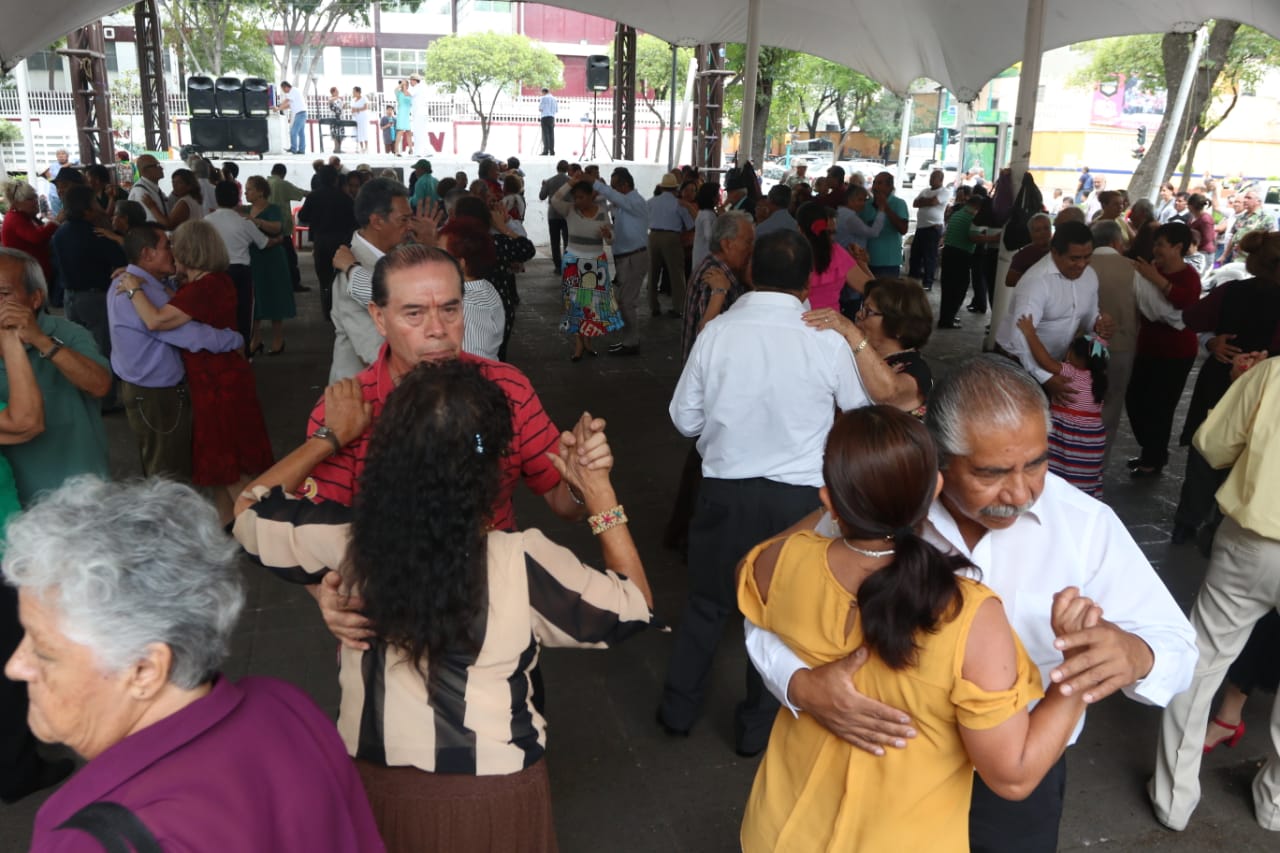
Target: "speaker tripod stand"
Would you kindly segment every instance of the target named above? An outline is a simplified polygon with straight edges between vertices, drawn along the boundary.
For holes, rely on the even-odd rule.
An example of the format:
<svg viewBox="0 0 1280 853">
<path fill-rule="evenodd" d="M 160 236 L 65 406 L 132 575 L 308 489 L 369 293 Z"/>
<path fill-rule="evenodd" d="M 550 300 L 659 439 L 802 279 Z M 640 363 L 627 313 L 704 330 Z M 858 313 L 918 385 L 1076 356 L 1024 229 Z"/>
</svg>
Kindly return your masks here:
<svg viewBox="0 0 1280 853">
<path fill-rule="evenodd" d="M 597 142 L 606 149 L 606 154 L 612 162 L 613 158 L 608 146 L 605 145 L 598 129 L 597 120 L 598 98 L 599 90 L 593 89 L 593 99 L 591 129 L 589 159 L 593 161 L 597 159 Z"/>
</svg>

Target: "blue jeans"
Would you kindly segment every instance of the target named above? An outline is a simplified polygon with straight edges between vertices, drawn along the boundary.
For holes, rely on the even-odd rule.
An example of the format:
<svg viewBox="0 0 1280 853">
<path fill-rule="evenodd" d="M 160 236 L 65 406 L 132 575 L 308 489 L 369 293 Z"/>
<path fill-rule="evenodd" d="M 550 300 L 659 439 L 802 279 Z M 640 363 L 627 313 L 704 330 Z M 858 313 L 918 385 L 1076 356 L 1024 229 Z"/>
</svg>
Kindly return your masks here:
<svg viewBox="0 0 1280 853">
<path fill-rule="evenodd" d="M 293 151 L 299 153 L 305 153 L 306 148 L 305 129 L 307 114 L 305 110 L 294 113 L 290 127 L 290 141 L 289 148 Z"/>
</svg>

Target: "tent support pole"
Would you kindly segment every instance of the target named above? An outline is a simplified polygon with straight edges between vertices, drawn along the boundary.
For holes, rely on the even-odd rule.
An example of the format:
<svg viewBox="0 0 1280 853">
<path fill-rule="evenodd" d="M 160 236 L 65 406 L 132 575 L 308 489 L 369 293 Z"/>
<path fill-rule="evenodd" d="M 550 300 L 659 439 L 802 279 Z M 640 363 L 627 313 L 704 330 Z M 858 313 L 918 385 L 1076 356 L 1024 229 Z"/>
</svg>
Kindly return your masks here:
<svg viewBox="0 0 1280 853">
<path fill-rule="evenodd" d="M 1010 164 L 1012 182 L 1015 194 L 1021 186 L 1024 175 L 1029 171 L 1036 105 L 1041 73 L 1045 14 L 1045 0 L 1028 0 L 1022 63 L 1017 95 Z M 991 324 L 983 343 L 984 352 L 994 348 L 996 332 L 1008 311 L 1012 301 L 1013 289 L 1006 287 L 1004 281 L 1013 254 L 1001 242 L 991 309 Z M 992 180 L 998 180 L 1000 164 L 996 162 Z"/>
<path fill-rule="evenodd" d="M 1209 33 L 1207 27 L 1202 26 L 1197 30 L 1193 47 L 1189 54 L 1183 76 L 1172 109 L 1167 116 L 1164 133 L 1158 158 L 1155 176 L 1147 197 L 1154 205 L 1158 200 L 1159 190 L 1165 179 L 1173 152 L 1173 148 L 1189 98 L 1196 71 L 1207 44 Z"/>
<path fill-rule="evenodd" d="M 743 79 L 743 112 L 740 137 L 735 163 L 739 167 L 752 158 L 756 96 L 760 45 L 759 24 L 760 0 L 748 0 L 748 8 L 747 41 L 745 51 L 745 67 Z"/>
</svg>

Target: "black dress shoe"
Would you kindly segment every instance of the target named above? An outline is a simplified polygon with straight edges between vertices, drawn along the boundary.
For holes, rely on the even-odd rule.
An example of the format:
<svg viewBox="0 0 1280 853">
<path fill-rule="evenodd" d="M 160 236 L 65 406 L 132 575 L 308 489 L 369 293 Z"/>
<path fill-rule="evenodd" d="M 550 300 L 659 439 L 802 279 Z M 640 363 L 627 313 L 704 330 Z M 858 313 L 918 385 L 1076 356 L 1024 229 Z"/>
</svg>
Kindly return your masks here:
<svg viewBox="0 0 1280 853">
<path fill-rule="evenodd" d="M 1196 533 L 1196 528 L 1186 523 L 1179 522 L 1174 524 L 1170 539 L 1171 543 L 1175 545 L 1182 545 L 1192 541 Z"/>
<path fill-rule="evenodd" d="M 23 779 L 19 785 L 0 796 L 0 802 L 7 804 L 12 804 L 38 791 L 57 785 L 71 775 L 75 768 L 75 763 L 70 759 L 62 759 L 55 761 L 40 761 L 36 770 Z"/>
<path fill-rule="evenodd" d="M 690 731 L 687 729 L 679 729 L 668 724 L 663 718 L 661 708 L 655 711 L 655 719 L 657 723 L 668 736 L 689 738 Z"/>
<path fill-rule="evenodd" d="M 972 305 L 969 305 L 966 310 L 971 313 L 981 314 L 985 314 L 987 309 L 984 307 L 980 308 Z"/>
<path fill-rule="evenodd" d="M 293 288 L 293 292 L 297 293 L 310 292 L 311 288 L 305 285 L 299 285 Z"/>
<path fill-rule="evenodd" d="M 937 326 L 938 329 L 959 329 L 963 328 L 959 321 L 955 319 L 949 320 L 940 320 Z"/>
<path fill-rule="evenodd" d="M 671 309 L 666 312 L 666 317 L 672 318 L 679 319 L 683 317 L 683 313 L 673 309 Z"/>
<path fill-rule="evenodd" d="M 635 356 L 639 354 L 640 350 L 639 345 L 629 345 L 617 344 L 610 347 L 609 352 L 610 356 Z"/>
<path fill-rule="evenodd" d="M 1133 479 L 1140 479 L 1158 476 L 1162 473 L 1163 465 L 1138 465 L 1130 470 L 1130 477 Z"/>
<path fill-rule="evenodd" d="M 1126 468 L 1131 471 L 1144 465 L 1144 460 L 1140 457 L 1134 457 L 1126 460 Z"/>
</svg>

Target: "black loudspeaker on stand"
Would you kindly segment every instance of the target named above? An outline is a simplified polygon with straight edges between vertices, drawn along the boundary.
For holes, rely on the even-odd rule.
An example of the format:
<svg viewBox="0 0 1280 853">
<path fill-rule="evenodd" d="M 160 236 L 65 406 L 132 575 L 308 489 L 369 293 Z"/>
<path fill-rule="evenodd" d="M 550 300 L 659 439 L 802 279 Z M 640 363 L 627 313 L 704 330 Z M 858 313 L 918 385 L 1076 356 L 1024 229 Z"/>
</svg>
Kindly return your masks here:
<svg viewBox="0 0 1280 853">
<path fill-rule="evenodd" d="M 231 77 L 221 77 L 216 80 L 216 98 L 218 114 L 223 117 L 241 117 L 244 113 L 243 85 L 239 78 Z"/>
<path fill-rule="evenodd" d="M 608 55 L 592 55 L 587 57 L 586 74 L 586 88 L 593 91 L 605 91 L 609 88 L 610 62 Z"/>
</svg>

